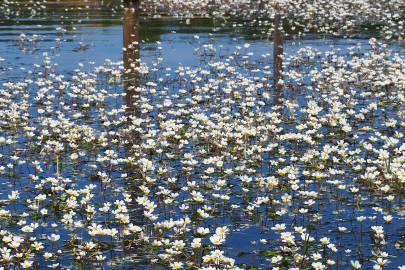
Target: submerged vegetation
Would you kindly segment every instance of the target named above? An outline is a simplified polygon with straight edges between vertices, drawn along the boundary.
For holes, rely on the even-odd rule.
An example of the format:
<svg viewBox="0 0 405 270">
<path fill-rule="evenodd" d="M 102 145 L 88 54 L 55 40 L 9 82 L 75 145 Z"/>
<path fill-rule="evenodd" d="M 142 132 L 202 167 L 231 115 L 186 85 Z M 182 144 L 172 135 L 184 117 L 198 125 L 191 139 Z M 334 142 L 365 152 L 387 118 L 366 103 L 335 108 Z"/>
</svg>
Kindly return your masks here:
<svg viewBox="0 0 405 270">
<path fill-rule="evenodd" d="M 4 78 L 6 54 L 0 57 L 0 139 L 0 265 L 4 269 L 230 269 L 375 269 L 404 269 L 405 227 L 404 187 L 405 183 L 404 105 L 405 97 L 405 63 L 403 48 L 404 3 L 400 1 L 316 1 L 148 1 L 141 2 L 140 9 L 144 14 L 196 15 L 195 10 L 204 11 L 206 16 L 233 17 L 243 8 L 243 23 L 226 22 L 214 28 L 229 27 L 241 32 L 243 26 L 258 27 L 268 34 L 272 33 L 270 22 L 260 18 L 274 18 L 274 10 L 281 12 L 285 27 L 284 35 L 300 35 L 298 30 L 289 31 L 295 21 L 288 22 L 287 14 L 295 14 L 296 22 L 306 21 L 298 27 L 309 31 L 340 35 L 365 33 L 354 27 L 384 21 L 377 35 L 369 38 L 366 44 L 353 46 L 344 50 L 303 47 L 291 54 L 284 54 L 279 86 L 274 89 L 273 55 L 269 52 L 253 53 L 251 44 L 243 42 L 232 48 L 213 34 L 204 39 L 194 33 L 192 44 L 197 61 L 192 65 L 166 66 L 162 43 L 157 40 L 153 59 L 148 63 L 141 58 L 140 50 L 146 45 L 141 42 L 138 13 L 124 13 L 124 59 L 107 60 L 101 65 L 80 63 L 76 69 L 63 73 L 48 52 L 43 53 L 41 61 L 17 78 Z M 26 2 L 5 1 L 0 5 L 8 21 L 28 11 Z M 21 53 L 35 54 L 36 40 L 25 35 L 17 35 L 14 41 Z M 29 16 L 47 16 L 55 2 L 37 1 Z M 129 11 L 111 3 L 100 5 L 100 11 L 116 14 Z M 81 43 L 74 53 L 86 53 L 90 48 Z M 71 8 L 67 5 L 66 12 L 83 11 L 82 6 Z M 57 38 L 58 46 L 66 46 L 66 39 Z M 335 29 L 342 26 L 338 21 L 353 28 Z"/>
</svg>

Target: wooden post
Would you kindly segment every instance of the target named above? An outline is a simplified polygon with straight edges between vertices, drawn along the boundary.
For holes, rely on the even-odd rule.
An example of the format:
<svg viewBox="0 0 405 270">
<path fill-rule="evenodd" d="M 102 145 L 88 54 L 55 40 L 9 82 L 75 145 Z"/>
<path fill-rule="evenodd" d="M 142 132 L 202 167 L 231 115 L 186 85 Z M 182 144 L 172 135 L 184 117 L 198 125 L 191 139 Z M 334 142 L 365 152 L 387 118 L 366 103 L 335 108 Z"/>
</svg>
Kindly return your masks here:
<svg viewBox="0 0 405 270">
<path fill-rule="evenodd" d="M 274 86 L 275 90 L 280 90 L 281 88 L 281 84 L 279 84 L 279 81 L 282 77 L 282 68 L 283 46 L 283 42 L 284 44 L 283 36 L 282 21 L 281 16 L 280 14 L 276 14 L 274 20 L 274 35 L 273 39 L 274 43 L 274 52 L 273 57 L 274 65 L 273 63 L 274 82 Z"/>
<path fill-rule="evenodd" d="M 139 80 L 140 80 L 138 71 L 136 70 L 140 65 L 140 37 L 139 33 L 140 23 L 140 0 L 125 0 L 124 3 L 123 28 L 123 43 L 124 49 L 123 53 L 124 71 L 124 86 L 126 93 L 126 101 L 127 107 L 131 110 L 134 108 L 133 104 L 135 100 L 135 88 L 139 86 Z"/>
<path fill-rule="evenodd" d="M 126 0 L 122 1 L 124 2 L 124 7 L 126 8 L 135 7 L 139 7 L 140 1 L 141 0 Z"/>
<path fill-rule="evenodd" d="M 139 29 L 140 25 L 139 20 L 140 19 L 139 0 L 126 0 L 124 6 L 123 31 L 123 39 L 124 51 L 123 55 L 124 67 L 128 71 L 134 68 L 130 66 L 136 67 L 139 63 L 140 58 L 139 49 L 139 40 L 140 42 L 139 33 Z"/>
</svg>

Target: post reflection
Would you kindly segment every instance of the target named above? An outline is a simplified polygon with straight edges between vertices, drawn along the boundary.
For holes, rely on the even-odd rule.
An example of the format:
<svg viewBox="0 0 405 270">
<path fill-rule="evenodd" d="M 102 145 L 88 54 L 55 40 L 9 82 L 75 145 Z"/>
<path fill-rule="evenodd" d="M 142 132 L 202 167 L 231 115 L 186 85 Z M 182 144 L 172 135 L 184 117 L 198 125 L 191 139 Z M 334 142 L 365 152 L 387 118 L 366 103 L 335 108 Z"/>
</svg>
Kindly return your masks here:
<svg viewBox="0 0 405 270">
<path fill-rule="evenodd" d="M 123 43 L 124 47 L 123 54 L 123 60 L 125 72 L 124 81 L 124 89 L 126 93 L 125 101 L 128 108 L 128 111 L 134 113 L 135 109 L 134 107 L 134 103 L 136 100 L 136 92 L 135 90 L 139 85 L 140 80 L 138 70 L 137 70 L 140 65 L 140 52 L 139 48 L 140 42 L 139 30 L 140 26 L 140 0 L 126 0 L 124 3 L 123 26 Z"/>
<path fill-rule="evenodd" d="M 134 128 L 133 121 L 140 117 L 140 113 L 139 106 L 137 106 L 138 96 L 136 89 L 140 84 L 140 77 L 138 69 L 140 65 L 140 0 L 124 0 L 123 23 L 123 63 L 124 69 L 123 86 L 126 94 L 125 99 L 127 123 L 127 130 L 130 140 L 126 142 L 127 155 L 131 156 L 133 151 L 140 142 L 140 135 Z M 142 215 L 142 209 L 133 201 L 128 203 L 129 207 L 129 213 L 132 223 L 139 225 L 143 225 L 143 219 L 138 218 Z M 139 196 L 139 189 L 134 182 L 127 181 L 126 185 L 128 193 L 132 194 L 132 198 L 135 198 Z M 142 251 L 132 246 L 128 247 L 124 246 L 123 248 L 124 252 L 128 255 L 138 254 L 141 258 L 143 255 Z M 128 179 L 132 179 L 132 177 L 140 177 L 136 169 L 131 167 L 127 170 L 130 175 Z"/>
</svg>

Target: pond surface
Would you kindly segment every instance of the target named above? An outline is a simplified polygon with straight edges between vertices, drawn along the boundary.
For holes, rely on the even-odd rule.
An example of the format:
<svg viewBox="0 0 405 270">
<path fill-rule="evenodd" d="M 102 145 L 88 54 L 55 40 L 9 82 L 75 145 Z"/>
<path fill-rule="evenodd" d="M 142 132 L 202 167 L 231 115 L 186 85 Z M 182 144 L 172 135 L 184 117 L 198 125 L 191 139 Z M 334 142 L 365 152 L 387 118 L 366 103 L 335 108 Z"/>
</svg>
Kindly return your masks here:
<svg viewBox="0 0 405 270">
<path fill-rule="evenodd" d="M 126 33 L 125 24 L 134 25 L 134 15 L 108 2 L 90 1 L 84 5 L 73 1 L 65 4 L 51 2 L 37 7 L 31 18 L 26 7 L 10 4 L 11 11 L 0 17 L 0 167 L 2 248 L 10 248 L 9 242 L 18 242 L 18 246 L 2 252 L 5 267 L 22 266 L 25 261 L 33 261 L 32 267 L 38 269 L 48 266 L 59 269 L 176 269 L 176 261 L 183 262 L 182 268 L 199 269 L 234 269 L 232 265 L 248 269 L 313 269 L 319 261 L 328 269 L 352 269 L 351 263 L 358 260 L 365 269 L 372 269 L 377 260 L 385 260 L 383 269 L 395 269 L 404 264 L 405 230 L 403 199 L 404 175 L 403 48 L 393 45 L 388 48 L 372 48 L 368 39 L 345 39 L 311 38 L 285 41 L 285 66 L 302 75 L 286 74 L 284 99 L 279 100 L 271 88 L 272 42 L 253 27 L 233 27 L 231 23 L 204 18 L 188 19 L 163 18 L 141 19 L 139 31 Z M 225 256 L 236 260 L 231 262 L 217 254 L 218 268 L 201 268 L 216 263 L 206 256 L 216 248 L 223 250 Z M 138 50 L 142 65 L 129 66 L 138 58 L 138 52 L 123 52 L 126 35 Z M 217 245 L 208 236 L 226 235 L 226 243 Z M 383 86 L 368 82 L 373 78 L 393 82 Z M 202 247 L 190 248 L 195 239 L 202 239 Z M 139 75 L 123 71 L 124 67 L 139 71 Z M 215 229 L 222 226 L 229 228 L 222 234 Z M 370 76 L 367 72 L 371 66 L 378 72 Z M 285 231 L 290 231 L 294 236 L 289 241 Z M 201 232 L 200 227 L 210 228 L 208 233 Z M 10 261 L 4 260 L 5 254 L 12 254 Z M 384 226 L 382 239 L 378 226 Z M 35 249 L 36 242 L 42 243 L 42 248 Z M 356 55 L 364 56 L 367 60 L 356 59 Z M 335 68 L 328 72 L 327 63 Z"/>
<path fill-rule="evenodd" d="M 19 74 L 22 69 L 31 69 L 33 65 L 42 63 L 44 53 L 59 65 L 60 72 L 70 72 L 78 67 L 78 63 L 96 65 L 103 64 L 106 59 L 119 62 L 123 57 L 122 49 L 123 45 L 123 10 L 113 12 L 105 7 L 106 3 L 100 4 L 99 10 L 93 8 L 94 3 L 87 8 L 74 2 L 69 6 L 72 10 L 64 11 L 65 5 L 51 4 L 50 8 L 42 10 L 39 16 L 29 17 L 5 18 L 0 21 L 0 56 L 2 60 L 2 68 L 8 70 L 2 78 Z M 154 19 L 141 18 L 140 25 L 141 57 L 144 62 L 150 64 L 157 54 L 157 48 L 162 47 L 158 54 L 163 56 L 163 66 L 175 67 L 179 65 L 194 66 L 200 65 L 199 58 L 195 52 L 199 45 L 214 40 L 217 48 L 222 47 L 222 52 L 226 54 L 247 43 L 252 44 L 251 51 L 256 57 L 266 54 L 272 56 L 273 45 L 271 40 L 267 40 L 259 31 L 252 27 L 234 28 L 230 24 L 226 24 L 222 21 L 202 18 L 189 20 L 172 18 Z M 342 50 L 358 45 L 368 48 L 368 41 L 364 39 L 319 39 L 315 38 L 298 41 L 286 40 L 286 55 L 294 53 L 300 48 L 311 46 L 322 51 L 326 51 L 335 48 Z M 272 57 L 268 57 L 271 65 Z"/>
</svg>

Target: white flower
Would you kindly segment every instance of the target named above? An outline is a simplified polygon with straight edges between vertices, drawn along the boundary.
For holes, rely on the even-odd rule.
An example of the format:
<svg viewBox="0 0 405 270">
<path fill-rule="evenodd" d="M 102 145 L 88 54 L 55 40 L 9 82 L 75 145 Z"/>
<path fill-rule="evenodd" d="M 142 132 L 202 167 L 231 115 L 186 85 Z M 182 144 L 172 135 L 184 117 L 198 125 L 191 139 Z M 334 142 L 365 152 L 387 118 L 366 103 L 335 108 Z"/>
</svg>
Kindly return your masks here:
<svg viewBox="0 0 405 270">
<path fill-rule="evenodd" d="M 25 260 L 22 264 L 21 262 L 21 266 L 24 268 L 30 268 L 32 266 L 33 262 L 34 261 L 29 261 Z"/>
<path fill-rule="evenodd" d="M 351 261 L 351 264 L 354 269 L 360 269 L 361 267 L 361 263 L 360 265 L 359 261 L 355 260 L 357 261 Z"/>
<path fill-rule="evenodd" d="M 50 260 L 48 259 L 52 258 L 53 254 L 48 252 L 45 252 L 43 256 L 44 256 L 45 260 Z"/>
<path fill-rule="evenodd" d="M 311 264 L 314 269 L 317 270 L 322 270 L 326 268 L 327 267 L 320 262 L 314 262 Z"/>
<path fill-rule="evenodd" d="M 198 229 L 197 227 L 197 233 L 201 235 L 206 235 L 210 232 L 208 228 L 199 227 Z"/>
<path fill-rule="evenodd" d="M 54 234 L 50 234 L 52 235 L 48 236 L 48 239 L 52 242 L 56 242 L 60 239 L 60 235 Z"/>
<path fill-rule="evenodd" d="M 198 248 L 202 247 L 201 246 L 201 240 L 203 239 L 199 238 L 194 238 L 191 244 L 191 247 L 195 249 Z"/>
<path fill-rule="evenodd" d="M 216 234 L 215 234 L 211 236 L 210 239 L 211 243 L 215 245 L 220 245 L 224 243 L 225 239 L 222 237 Z"/>
</svg>

